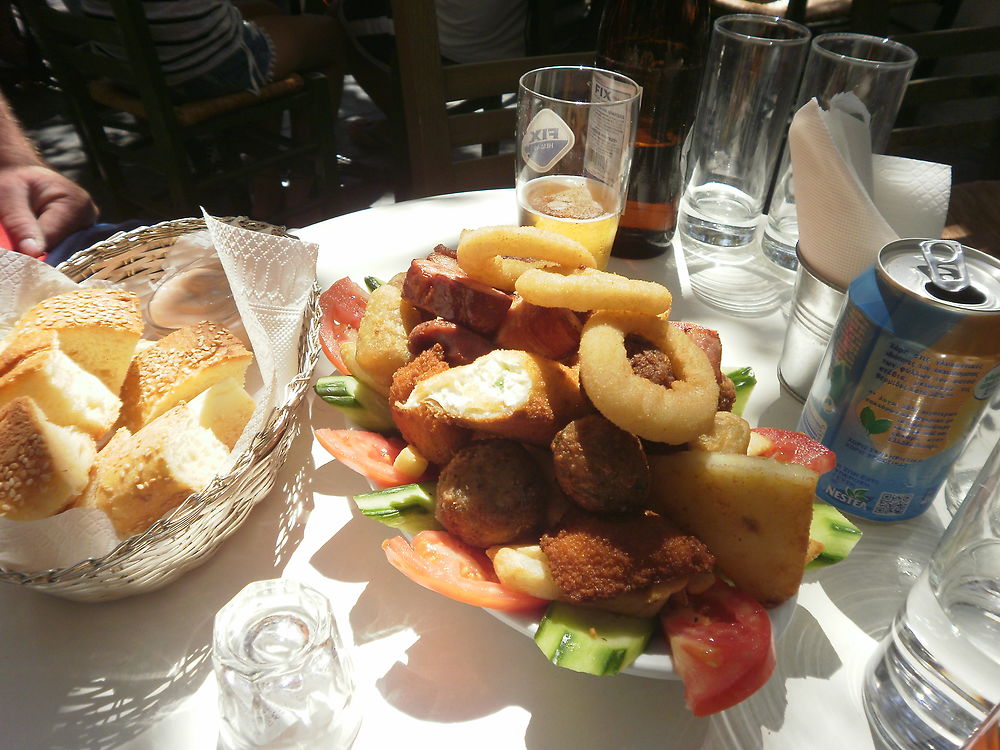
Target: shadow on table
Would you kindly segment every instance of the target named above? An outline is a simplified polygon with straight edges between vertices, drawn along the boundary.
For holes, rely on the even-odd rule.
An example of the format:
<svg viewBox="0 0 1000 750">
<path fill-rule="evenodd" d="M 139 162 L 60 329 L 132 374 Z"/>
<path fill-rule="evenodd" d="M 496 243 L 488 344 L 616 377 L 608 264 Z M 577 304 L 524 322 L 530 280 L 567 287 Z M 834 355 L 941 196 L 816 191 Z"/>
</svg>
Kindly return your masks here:
<svg viewBox="0 0 1000 750">
<path fill-rule="evenodd" d="M 249 581 L 274 577 L 302 538 L 298 520 L 311 500 L 304 478 L 311 447 L 311 433 L 295 437 L 290 455 L 303 468 L 251 513 L 244 526 L 206 563 L 161 590 L 126 599 L 101 603 L 75 603 L 29 591 L 5 590 L 0 593 L 0 607 L 6 608 L 0 638 L 5 644 L 0 663 L 8 690 L 0 704 L 0 726 L 4 727 L 3 747 L 109 750 L 143 733 L 198 689 L 211 671 L 210 647 L 214 614 Z M 261 549 L 273 549 L 272 555 L 260 555 Z"/>
<path fill-rule="evenodd" d="M 805 581 L 816 580 L 837 608 L 873 639 L 879 640 L 886 634 L 894 616 L 904 602 L 907 593 L 919 575 L 943 532 L 944 526 L 932 510 L 916 518 L 904 522 L 884 523 L 851 518 L 863 531 L 863 537 L 848 557 L 835 565 L 806 573 Z"/>
<path fill-rule="evenodd" d="M 447 723 L 471 721 L 519 707 L 526 712 L 525 745 L 529 748 L 648 748 L 662 745 L 664 728 L 668 726 L 672 748 L 700 748 L 709 722 L 693 718 L 684 708 L 682 687 L 678 681 L 652 680 L 625 675 L 606 679 L 572 672 L 549 665 L 530 639 L 479 609 L 456 602 L 415 585 L 387 564 L 379 543 L 395 532 L 358 514 L 315 554 L 310 562 L 321 574 L 341 580 L 369 583 L 352 609 L 350 619 L 356 645 L 364 645 L 406 630 L 416 638 L 406 651 L 405 660 L 388 665 L 374 687 L 398 710 L 424 721 Z M 628 715 L 608 715 L 608 686 L 627 698 L 616 697 L 615 706 L 628 705 Z M 501 720 L 518 721 L 522 716 L 513 714 Z"/>
</svg>

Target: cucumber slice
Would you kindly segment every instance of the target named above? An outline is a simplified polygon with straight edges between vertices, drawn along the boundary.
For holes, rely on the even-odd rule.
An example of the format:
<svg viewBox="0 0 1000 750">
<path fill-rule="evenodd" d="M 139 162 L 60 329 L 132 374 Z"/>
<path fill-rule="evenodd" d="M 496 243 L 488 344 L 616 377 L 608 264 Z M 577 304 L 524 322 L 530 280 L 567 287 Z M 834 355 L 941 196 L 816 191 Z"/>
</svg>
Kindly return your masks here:
<svg viewBox="0 0 1000 750">
<path fill-rule="evenodd" d="M 654 630 L 655 620 L 629 616 L 553 601 L 540 623 L 534 640 L 551 663 L 576 671 L 596 675 L 615 674 L 632 664 L 645 649 Z"/>
<path fill-rule="evenodd" d="M 732 409 L 732 412 L 737 415 L 742 415 L 743 411 L 753 389 L 757 382 L 754 372 L 751 367 L 744 367 L 725 374 L 733 381 L 735 388 L 735 398 Z"/>
<path fill-rule="evenodd" d="M 400 486 L 354 496 L 354 502 L 363 514 L 393 528 L 398 528 L 413 534 L 423 530 L 441 528 L 434 515 L 434 501 L 436 485 L 433 481 Z"/>
<path fill-rule="evenodd" d="M 860 539 L 863 532 L 835 508 L 827 503 L 814 503 L 810 530 L 810 538 L 823 543 L 823 552 L 806 566 L 807 570 L 823 567 L 844 560 Z"/>
<path fill-rule="evenodd" d="M 373 292 L 377 288 L 385 283 L 376 277 L 372 276 L 364 276 L 364 282 L 369 292 Z"/>
<path fill-rule="evenodd" d="M 387 399 L 369 386 L 350 375 L 337 375 L 319 378 L 314 387 L 315 392 L 326 402 L 337 408 L 354 423 L 361 428 L 377 432 L 390 432 L 396 429 L 392 419 Z"/>
</svg>

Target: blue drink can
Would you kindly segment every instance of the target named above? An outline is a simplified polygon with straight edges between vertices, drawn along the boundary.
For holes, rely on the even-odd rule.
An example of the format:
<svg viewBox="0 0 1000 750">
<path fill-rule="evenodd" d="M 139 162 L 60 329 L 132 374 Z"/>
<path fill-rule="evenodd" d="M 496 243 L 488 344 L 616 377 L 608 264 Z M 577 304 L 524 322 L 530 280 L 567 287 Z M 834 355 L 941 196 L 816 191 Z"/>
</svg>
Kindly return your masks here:
<svg viewBox="0 0 1000 750">
<path fill-rule="evenodd" d="M 1000 261 L 954 241 L 905 239 L 890 243 L 880 251 L 875 266 L 858 276 L 849 287 L 848 296 L 804 407 L 798 429 L 836 452 L 838 466 L 818 479 L 817 496 L 846 513 L 873 520 L 892 521 L 914 518 L 929 507 L 983 408 L 1000 379 Z"/>
</svg>

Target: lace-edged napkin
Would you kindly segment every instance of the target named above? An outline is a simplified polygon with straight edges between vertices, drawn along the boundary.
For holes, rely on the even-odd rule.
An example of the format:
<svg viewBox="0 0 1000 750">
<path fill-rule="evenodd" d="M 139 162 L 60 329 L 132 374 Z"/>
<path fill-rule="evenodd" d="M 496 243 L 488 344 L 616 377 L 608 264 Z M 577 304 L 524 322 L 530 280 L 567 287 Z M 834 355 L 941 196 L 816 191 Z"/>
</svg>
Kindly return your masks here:
<svg viewBox="0 0 1000 750">
<path fill-rule="evenodd" d="M 256 397 L 257 407 L 233 452 L 239 456 L 262 426 L 266 416 L 284 397 L 283 388 L 298 372 L 298 351 L 304 320 L 303 315 L 315 281 L 318 245 L 278 235 L 248 230 L 219 221 L 205 214 L 206 224 L 229 281 L 237 307 L 261 373 L 262 388 Z"/>
<path fill-rule="evenodd" d="M 230 225 L 206 215 L 205 219 L 218 257 L 226 274 L 262 381 L 255 393 L 256 409 L 230 456 L 231 461 L 242 453 L 263 425 L 269 411 L 284 399 L 284 386 L 297 374 L 299 341 L 302 334 L 305 311 L 314 282 L 318 245 Z M 64 567 L 88 558 L 101 558 L 119 543 L 108 517 L 100 510 L 77 508 L 37 521 L 23 522 L 0 519 L 0 564 L 10 568 L 30 571 Z M 0 254 L 0 338 L 7 333 L 23 312 L 46 297 L 89 286 L 109 286 L 104 282 L 75 284 L 59 271 L 25 255 L 7 251 Z M 132 290 L 148 295 L 149 288 Z"/>
</svg>

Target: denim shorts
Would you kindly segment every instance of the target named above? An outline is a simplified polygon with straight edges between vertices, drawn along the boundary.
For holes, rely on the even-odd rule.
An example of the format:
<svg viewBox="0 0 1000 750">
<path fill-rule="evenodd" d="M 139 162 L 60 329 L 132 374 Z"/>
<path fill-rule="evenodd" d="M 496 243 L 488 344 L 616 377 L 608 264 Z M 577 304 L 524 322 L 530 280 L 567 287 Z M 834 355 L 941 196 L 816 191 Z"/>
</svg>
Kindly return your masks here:
<svg viewBox="0 0 1000 750">
<path fill-rule="evenodd" d="M 273 44 L 267 34 L 252 22 L 244 21 L 242 30 L 243 36 L 241 47 L 211 70 L 193 79 L 169 87 L 175 103 L 208 99 L 244 91 L 256 92 L 259 88 L 269 82 L 274 56 Z"/>
</svg>

